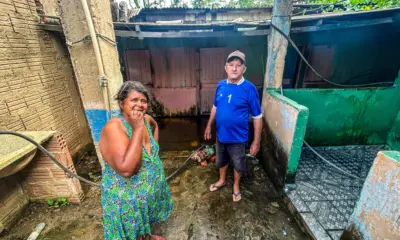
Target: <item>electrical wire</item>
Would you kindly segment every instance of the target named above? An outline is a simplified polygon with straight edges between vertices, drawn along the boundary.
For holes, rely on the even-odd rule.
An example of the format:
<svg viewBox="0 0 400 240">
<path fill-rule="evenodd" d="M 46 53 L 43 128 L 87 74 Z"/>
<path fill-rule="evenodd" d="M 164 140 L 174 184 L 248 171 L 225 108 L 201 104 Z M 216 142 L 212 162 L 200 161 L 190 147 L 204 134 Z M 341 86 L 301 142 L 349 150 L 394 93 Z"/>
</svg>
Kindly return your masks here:
<svg viewBox="0 0 400 240">
<path fill-rule="evenodd" d="M 8 135 L 12 135 L 17 136 L 26 140 L 34 145 L 46 155 L 58 166 L 63 170 L 71 176 L 69 177 L 74 177 L 88 184 L 93 186 L 100 187 L 100 184 L 96 183 L 79 176 L 75 173 L 70 170 L 64 166 L 50 153 L 43 147 L 38 143 L 29 137 L 19 133 L 10 131 L 0 131 L 0 134 Z"/>
<path fill-rule="evenodd" d="M 82 38 L 82 39 L 72 42 L 67 41 L 67 45 L 70 46 L 72 46 L 79 43 L 84 42 L 82 43 L 87 43 L 91 41 L 91 36 L 89 35 L 87 35 Z M 110 38 L 101 34 L 96 34 L 97 37 L 103 40 L 113 46 L 116 46 L 116 42 Z"/>
<path fill-rule="evenodd" d="M 314 149 L 305 141 L 304 140 L 304 144 L 316 155 L 322 160 L 326 163 L 334 168 L 345 175 L 346 175 L 355 179 L 357 179 L 363 181 L 363 179 L 357 176 L 353 175 L 353 174 L 346 171 L 337 166 L 326 159 L 321 155 Z"/>
<path fill-rule="evenodd" d="M 315 154 L 322 160 L 339 171 L 340 172 L 348 176 L 359 180 L 363 180 L 363 179 L 348 172 L 344 170 L 332 163 L 326 159 L 321 155 L 313 148 L 304 140 L 304 144 Z M 280 87 L 281 95 L 284 96 L 283 91 L 282 84 Z"/>
<path fill-rule="evenodd" d="M 202 148 L 205 146 L 202 146 L 198 148 L 190 155 L 189 156 L 182 165 L 169 176 L 166 179 L 167 181 L 173 177 L 174 175 L 180 171 L 180 169 L 182 169 L 191 158 L 194 154 Z"/>
<path fill-rule="evenodd" d="M 305 141 L 304 140 L 304 144 L 316 155 L 322 160 L 326 163 L 345 175 L 346 175 L 355 179 L 362 180 L 364 180 L 363 179 L 348 172 L 344 170 L 332 163 L 326 159 L 321 155 Z M 285 34 L 277 27 L 271 23 L 271 27 L 272 27 L 276 30 L 289 41 L 296 50 L 305 63 L 321 78 L 332 84 L 337 85 L 336 83 L 331 82 L 328 80 L 324 78 L 310 65 L 301 52 L 290 38 L 290 37 Z M 283 88 L 281 83 L 280 89 L 281 95 L 284 96 L 283 93 Z M 348 85 L 340 85 L 343 86 L 350 86 Z M 394 83 L 389 82 L 392 84 Z M 361 85 L 356 85 L 359 86 Z"/>
<path fill-rule="evenodd" d="M 64 166 L 49 152 L 43 147 L 38 143 L 29 137 L 25 135 L 16 132 L 8 131 L 0 131 L 0 136 L 1 134 L 6 135 L 13 135 L 22 138 L 36 146 L 36 147 L 46 155 L 58 166 L 67 173 L 68 173 L 70 177 L 74 177 L 88 184 L 96 187 L 100 187 L 101 185 L 97 183 L 93 182 L 82 177 L 81 177 Z M 201 146 L 193 152 L 192 153 L 178 169 L 174 171 L 171 175 L 166 178 L 167 181 L 173 177 L 179 170 L 183 168 L 193 155 L 199 150 L 205 146 Z"/>
<path fill-rule="evenodd" d="M 269 23 L 272 28 L 273 28 L 285 38 L 289 42 L 299 55 L 301 58 L 310 69 L 320 78 L 326 82 L 331 84 L 332 85 L 340 87 L 360 87 L 379 86 L 388 85 L 395 86 L 393 82 L 383 82 L 377 83 L 357 84 L 355 85 L 339 84 L 331 81 L 327 79 L 317 72 L 306 59 L 291 38 L 275 25 L 273 23 Z"/>
</svg>

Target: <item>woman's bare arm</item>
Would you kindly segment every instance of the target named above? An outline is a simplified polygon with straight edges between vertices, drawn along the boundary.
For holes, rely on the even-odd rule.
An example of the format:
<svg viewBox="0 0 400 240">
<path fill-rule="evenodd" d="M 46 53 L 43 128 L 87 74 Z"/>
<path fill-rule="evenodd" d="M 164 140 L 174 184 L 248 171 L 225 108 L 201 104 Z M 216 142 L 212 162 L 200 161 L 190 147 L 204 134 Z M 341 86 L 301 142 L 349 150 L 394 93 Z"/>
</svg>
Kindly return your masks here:
<svg viewBox="0 0 400 240">
<path fill-rule="evenodd" d="M 132 131 L 132 137 L 133 138 L 129 139 L 126 133 L 125 128 L 122 122 L 118 119 L 114 119 L 107 123 L 102 132 L 100 138 L 99 144 L 101 153 L 106 162 L 121 176 L 128 177 L 135 175 L 140 169 L 142 162 L 143 129 L 144 125 Z"/>
</svg>

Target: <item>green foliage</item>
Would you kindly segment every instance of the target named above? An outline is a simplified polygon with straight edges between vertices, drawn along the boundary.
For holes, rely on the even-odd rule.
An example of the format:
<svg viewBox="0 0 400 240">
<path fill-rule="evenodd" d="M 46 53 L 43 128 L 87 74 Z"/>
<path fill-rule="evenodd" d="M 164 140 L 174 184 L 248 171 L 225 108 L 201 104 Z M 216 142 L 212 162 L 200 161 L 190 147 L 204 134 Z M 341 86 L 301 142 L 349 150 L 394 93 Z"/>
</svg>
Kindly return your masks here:
<svg viewBox="0 0 400 240">
<path fill-rule="evenodd" d="M 90 179 L 96 182 L 101 178 L 101 175 L 97 175 L 99 174 L 94 172 L 89 172 L 89 174 L 88 174 Z"/>
<path fill-rule="evenodd" d="M 194 8 L 220 8 L 224 7 L 235 8 L 261 7 L 272 6 L 275 0 L 229 0 L 225 1 L 217 0 L 191 0 L 189 5 L 182 0 L 173 0 L 169 1 L 161 0 L 127 0 L 132 8 L 139 8 L 143 7 L 147 8 L 152 7 L 156 7 L 160 8 L 165 7 L 188 7 L 190 6 Z M 323 12 L 354 11 L 364 11 L 376 9 L 381 9 L 400 6 L 400 0 L 304 0 L 304 3 L 309 4 L 325 4 L 325 6 L 319 7 Z M 344 7 L 335 7 L 334 4 L 340 4 Z M 305 14 L 307 10 L 306 11 L 302 14 Z"/>
<path fill-rule="evenodd" d="M 365 11 L 377 9 L 383 9 L 393 7 L 400 6 L 400 1 L 398 0 L 305 0 L 305 3 L 310 4 L 327 4 L 328 6 L 323 8 L 323 11 L 326 12 L 351 11 Z M 336 7 L 332 4 L 339 4 L 343 5 L 344 9 L 339 7 Z"/>
<path fill-rule="evenodd" d="M 54 208 L 63 207 L 69 205 L 69 203 L 67 199 L 63 197 L 61 197 L 57 199 L 50 199 L 46 200 L 47 205 L 51 207 L 56 207 Z"/>
<path fill-rule="evenodd" d="M 216 0 L 192 0 L 192 6 L 195 8 L 218 8 L 223 7 L 223 2 Z"/>
</svg>

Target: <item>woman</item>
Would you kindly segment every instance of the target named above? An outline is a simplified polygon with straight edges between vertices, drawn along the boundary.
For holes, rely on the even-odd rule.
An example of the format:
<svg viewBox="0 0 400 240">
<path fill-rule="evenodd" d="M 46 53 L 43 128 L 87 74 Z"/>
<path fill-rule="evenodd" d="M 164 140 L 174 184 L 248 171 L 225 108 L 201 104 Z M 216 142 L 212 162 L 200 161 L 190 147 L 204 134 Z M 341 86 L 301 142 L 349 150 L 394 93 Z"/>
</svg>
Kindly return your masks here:
<svg viewBox="0 0 400 240">
<path fill-rule="evenodd" d="M 159 157 L 158 134 L 158 125 L 151 116 L 145 114 L 147 110 L 149 98 L 147 91 L 141 83 L 129 81 L 123 84 L 116 97 L 121 110 L 121 115 L 112 119 L 106 124 L 101 133 L 99 145 L 100 151 L 105 161 L 103 170 L 102 189 L 102 199 L 104 230 L 104 238 L 108 240 L 125 239 L 165 239 L 151 234 L 150 228 L 151 224 L 166 220 L 173 209 L 173 203 L 170 191 L 167 184 L 162 163 Z"/>
</svg>

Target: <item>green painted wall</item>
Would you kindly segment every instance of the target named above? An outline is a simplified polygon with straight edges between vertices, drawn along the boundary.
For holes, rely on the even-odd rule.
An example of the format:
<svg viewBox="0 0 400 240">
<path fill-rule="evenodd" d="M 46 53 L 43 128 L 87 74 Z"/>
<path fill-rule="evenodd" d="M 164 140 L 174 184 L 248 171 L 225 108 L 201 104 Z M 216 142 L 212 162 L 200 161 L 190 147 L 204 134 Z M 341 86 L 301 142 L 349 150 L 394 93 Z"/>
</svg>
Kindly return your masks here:
<svg viewBox="0 0 400 240">
<path fill-rule="evenodd" d="M 383 151 L 383 155 L 384 154 L 388 156 L 394 160 L 394 161 L 399 162 L 400 162 L 400 152 L 398 151 Z"/>
<path fill-rule="evenodd" d="M 309 110 L 305 107 L 297 103 L 273 90 L 268 90 L 267 99 L 263 109 L 263 115 L 264 124 L 261 144 L 260 159 L 261 163 L 270 179 L 276 187 L 282 187 L 285 182 L 293 183 L 303 144 L 306 129 Z"/>
<path fill-rule="evenodd" d="M 400 151 L 400 111 L 399 111 L 395 120 L 392 128 L 388 135 L 387 143 L 391 148 L 391 149 L 395 150 Z"/>
<path fill-rule="evenodd" d="M 393 123 L 391 130 L 388 135 L 387 142 L 388 145 L 394 150 L 400 151 L 400 109 L 394 122 Z M 400 85 L 400 70 L 399 73 L 398 77 L 395 82 L 396 82 L 397 85 Z"/>
<path fill-rule="evenodd" d="M 305 138 L 310 144 L 315 146 L 336 145 L 378 144 L 386 144 L 388 135 L 392 128 L 400 109 L 400 87 L 394 88 L 379 89 L 375 88 L 362 90 L 332 89 L 289 89 L 284 91 L 284 95 L 309 109 L 309 118 Z M 400 123 L 399 119 L 396 120 L 396 127 Z M 400 82 L 396 82 L 398 86 Z M 396 132 L 400 130 L 397 128 Z"/>
<path fill-rule="evenodd" d="M 273 97 L 285 105 L 288 105 L 296 109 L 297 113 L 297 117 L 292 129 L 284 129 L 286 130 L 293 131 L 293 139 L 288 156 L 287 169 L 286 174 L 287 174 L 286 178 L 294 178 L 297 168 L 302 149 L 305 134 L 307 126 L 308 118 L 309 114 L 309 110 L 306 106 L 301 105 L 285 96 L 283 96 L 279 93 L 273 90 L 268 90 L 268 93 Z"/>
</svg>

